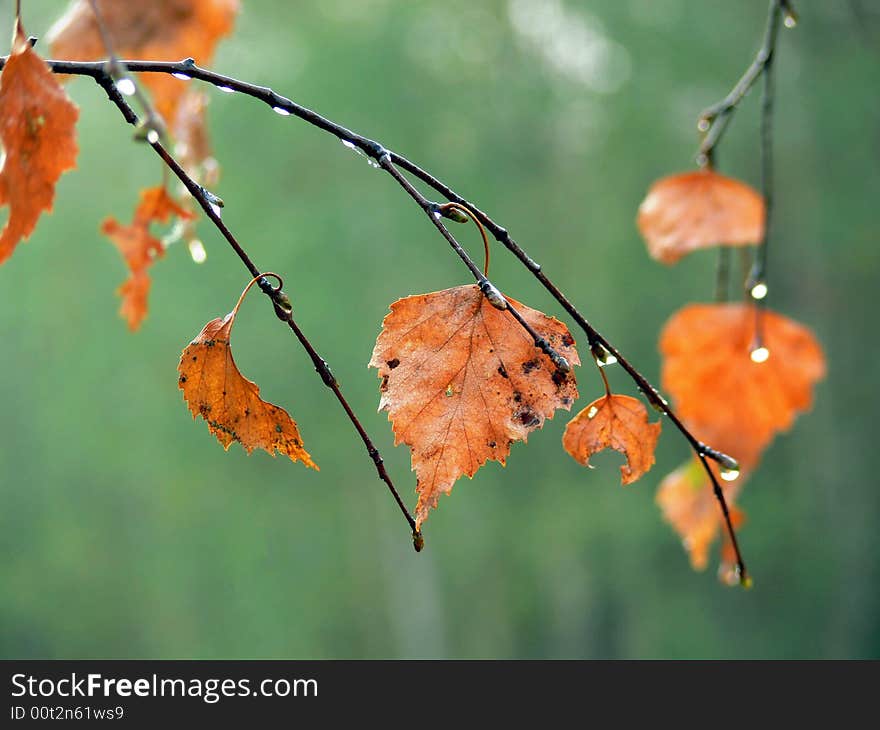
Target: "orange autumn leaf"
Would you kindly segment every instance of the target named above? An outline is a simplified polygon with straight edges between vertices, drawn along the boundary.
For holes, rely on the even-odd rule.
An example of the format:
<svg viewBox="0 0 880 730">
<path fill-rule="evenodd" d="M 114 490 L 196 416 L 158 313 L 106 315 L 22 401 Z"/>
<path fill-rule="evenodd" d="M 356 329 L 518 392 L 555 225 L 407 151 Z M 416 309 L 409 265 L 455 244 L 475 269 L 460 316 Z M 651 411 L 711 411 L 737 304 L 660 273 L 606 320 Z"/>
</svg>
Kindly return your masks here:
<svg viewBox="0 0 880 730">
<path fill-rule="evenodd" d="M 662 331 L 659 345 L 663 360 L 661 376 L 663 386 L 674 399 L 678 415 L 699 437 L 719 448 L 726 442 L 733 442 L 742 453 L 730 455 L 741 459 L 754 460 L 777 433 L 790 428 L 797 414 L 811 407 L 813 387 L 825 375 L 825 360 L 821 347 L 808 328 L 768 309 L 761 312 L 763 342 L 770 355 L 765 362 L 754 362 L 749 355 L 755 343 L 756 313 L 754 305 L 738 304 L 694 304 L 685 307 L 672 316 Z"/>
<path fill-rule="evenodd" d="M 129 0 L 97 0 L 97 5 L 117 55 L 124 59 L 177 61 L 190 56 L 200 65 L 211 64 L 218 41 L 231 32 L 239 7 L 239 0 L 152 0 L 148 2 L 133 2 Z M 106 58 L 108 54 L 100 34 L 89 0 L 74 0 L 65 13 L 50 29 L 48 38 L 53 58 L 69 60 L 97 60 Z M 156 109 L 170 125 L 174 122 L 177 108 L 186 88 L 185 83 L 166 74 L 145 74 L 140 78 L 152 93 Z"/>
<path fill-rule="evenodd" d="M 654 455 L 661 428 L 660 422 L 650 424 L 645 406 L 637 399 L 624 395 L 608 394 L 592 402 L 574 417 L 567 425 L 563 438 L 563 447 L 575 460 L 588 467 L 590 457 L 608 447 L 622 453 L 627 461 L 620 467 L 623 485 L 633 483 L 649 470 L 655 461 Z"/>
<path fill-rule="evenodd" d="M 3 151 L 3 160 L 0 172 L 0 206 L 9 205 L 9 216 L 0 236 L 0 264 L 7 259 L 21 240 L 30 236 L 41 213 L 52 209 L 55 186 L 62 173 L 75 167 L 77 151 L 75 125 L 78 118 L 78 109 L 69 99 L 49 68 L 30 46 L 20 22 L 16 21 L 12 51 L 0 75 L 0 139 Z"/>
<path fill-rule="evenodd" d="M 162 185 L 143 190 L 131 224 L 123 225 L 110 216 L 102 222 L 101 231 L 110 238 L 122 255 L 130 271 L 130 278 L 120 286 L 116 293 L 122 298 L 120 313 L 127 322 L 130 330 L 134 331 L 138 329 L 147 313 L 148 295 L 151 283 L 147 270 L 156 259 L 164 255 L 164 248 L 161 241 L 151 234 L 150 225 L 155 222 L 167 223 L 173 215 L 183 220 L 194 218 L 192 214 L 173 200 Z"/>
<path fill-rule="evenodd" d="M 317 470 L 317 466 L 303 446 L 297 424 L 284 409 L 261 399 L 259 387 L 241 374 L 233 358 L 230 342 L 231 332 L 241 300 L 227 316 L 209 321 L 195 339 L 183 350 L 178 367 L 180 388 L 193 418 L 200 416 L 208 423 L 209 429 L 227 451 L 232 442 L 239 442 L 249 454 L 256 448 L 262 448 L 274 457 L 278 452 Z"/>
<path fill-rule="evenodd" d="M 637 224 L 652 257 L 666 264 L 674 263 L 683 256 L 695 250 L 720 245 L 746 245 L 759 243 L 763 237 L 765 213 L 763 197 L 749 185 L 707 169 L 679 174 L 663 178 L 652 185 L 638 210 Z"/>
<path fill-rule="evenodd" d="M 699 460 L 695 457 L 665 477 L 657 491 L 656 500 L 665 518 L 681 538 L 694 570 L 704 570 L 708 563 L 709 549 L 721 531 L 724 541 L 722 549 L 721 570 L 723 574 L 729 573 L 737 563 L 726 530 L 724 518 L 707 474 Z M 746 477 L 742 473 L 737 481 L 731 482 L 720 481 L 731 515 L 732 522 L 735 528 L 741 525 L 745 516 L 733 503 Z"/>
<path fill-rule="evenodd" d="M 387 410 L 395 435 L 395 444 L 404 443 L 411 448 L 412 469 L 417 473 L 416 525 L 421 526 L 441 494 L 450 492 L 456 480 L 463 475 L 470 477 L 489 459 L 504 464 L 513 442 L 527 439 L 528 434 L 539 427 L 559 408 L 569 409 L 578 395 L 574 375 L 560 372 L 508 312 L 494 308 L 474 284 L 432 293 L 412 296 L 394 302 L 384 320 L 369 365 L 378 369 L 381 395 L 380 410 Z M 580 364 L 573 338 L 562 322 L 510 299 L 511 303 L 531 326 L 572 364 Z"/>
</svg>

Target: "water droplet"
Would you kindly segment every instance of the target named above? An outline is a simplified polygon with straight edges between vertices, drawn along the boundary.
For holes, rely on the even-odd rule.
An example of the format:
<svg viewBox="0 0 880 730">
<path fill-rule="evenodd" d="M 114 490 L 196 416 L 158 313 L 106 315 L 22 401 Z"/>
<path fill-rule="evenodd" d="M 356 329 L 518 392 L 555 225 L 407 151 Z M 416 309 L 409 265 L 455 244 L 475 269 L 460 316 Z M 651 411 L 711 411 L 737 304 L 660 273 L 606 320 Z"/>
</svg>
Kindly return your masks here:
<svg viewBox="0 0 880 730">
<path fill-rule="evenodd" d="M 187 74 L 179 72 L 175 72 L 171 74 L 174 77 L 181 80 L 191 80 L 191 76 Z"/>
<path fill-rule="evenodd" d="M 767 285 L 763 282 L 758 282 L 752 287 L 750 291 L 750 295 L 753 299 L 758 300 L 764 299 L 767 295 L 768 291 Z"/>
<path fill-rule="evenodd" d="M 160 136 L 157 130 L 151 128 L 147 133 L 146 137 L 147 141 L 151 144 L 155 144 L 159 142 Z"/>
<path fill-rule="evenodd" d="M 700 132 L 705 132 L 709 130 L 710 126 L 710 121 L 702 117 L 698 122 L 697 127 Z"/>
<path fill-rule="evenodd" d="M 120 93 L 126 96 L 131 96 L 135 94 L 136 90 L 136 86 L 132 79 L 126 77 L 116 80 L 116 87 Z"/>
<path fill-rule="evenodd" d="M 595 417 L 599 410 L 594 404 L 590 409 L 587 414 L 588 419 L 592 419 Z"/>
<path fill-rule="evenodd" d="M 217 218 L 221 218 L 222 211 L 221 207 L 215 202 L 210 202 L 210 207 L 213 212 Z"/>
<path fill-rule="evenodd" d="M 227 93 L 234 93 L 235 91 L 236 90 L 228 86 L 223 85 L 221 86 L 217 86 L 216 88 L 222 92 Z"/>
<path fill-rule="evenodd" d="M 442 213 L 439 211 L 435 210 L 433 213 L 433 215 L 436 220 L 440 220 L 442 217 Z"/>
<path fill-rule="evenodd" d="M 767 361 L 769 357 L 770 353 L 768 348 L 762 346 L 753 349 L 750 354 L 751 360 L 756 363 L 762 363 Z"/>
<path fill-rule="evenodd" d="M 359 155 L 364 155 L 364 152 L 352 142 L 346 139 L 340 139 L 341 143 L 347 148 L 355 152 Z"/>
<path fill-rule="evenodd" d="M 368 164 L 372 167 L 376 169 L 380 169 L 380 164 L 373 159 L 372 158 L 368 158 Z"/>
<path fill-rule="evenodd" d="M 273 111 L 281 116 L 290 116 L 291 112 L 281 107 L 277 106 L 275 106 L 274 108 L 273 106 Z"/>
<path fill-rule="evenodd" d="M 193 261 L 198 264 L 204 263 L 207 258 L 206 250 L 201 240 L 197 239 L 191 239 L 188 244 L 189 251 Z"/>
<path fill-rule="evenodd" d="M 790 29 L 795 27 L 797 25 L 798 19 L 797 15 L 793 11 L 789 10 L 785 14 L 783 21 L 785 27 Z"/>
<path fill-rule="evenodd" d="M 595 359 L 599 367 L 604 367 L 612 365 L 618 362 L 616 357 L 603 348 L 602 352 L 596 355 Z"/>
<path fill-rule="evenodd" d="M 730 482 L 735 481 L 739 477 L 740 473 L 739 469 L 731 468 L 722 468 L 720 471 L 720 475 L 723 480 Z"/>
</svg>

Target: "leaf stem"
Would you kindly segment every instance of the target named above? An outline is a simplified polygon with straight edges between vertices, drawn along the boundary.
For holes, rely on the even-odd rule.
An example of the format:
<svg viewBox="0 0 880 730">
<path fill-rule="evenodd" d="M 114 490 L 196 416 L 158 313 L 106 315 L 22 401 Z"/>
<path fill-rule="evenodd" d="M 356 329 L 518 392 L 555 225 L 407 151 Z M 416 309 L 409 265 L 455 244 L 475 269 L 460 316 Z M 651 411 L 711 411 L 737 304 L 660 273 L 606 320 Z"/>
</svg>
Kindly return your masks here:
<svg viewBox="0 0 880 730">
<path fill-rule="evenodd" d="M 478 228 L 482 238 L 484 246 L 484 265 L 483 272 L 484 276 L 488 277 L 490 257 L 490 252 L 488 240 L 485 229 L 482 224 L 473 212 L 465 206 L 454 202 L 451 202 L 438 206 L 441 211 L 452 209 L 458 210 L 464 213 Z"/>
</svg>

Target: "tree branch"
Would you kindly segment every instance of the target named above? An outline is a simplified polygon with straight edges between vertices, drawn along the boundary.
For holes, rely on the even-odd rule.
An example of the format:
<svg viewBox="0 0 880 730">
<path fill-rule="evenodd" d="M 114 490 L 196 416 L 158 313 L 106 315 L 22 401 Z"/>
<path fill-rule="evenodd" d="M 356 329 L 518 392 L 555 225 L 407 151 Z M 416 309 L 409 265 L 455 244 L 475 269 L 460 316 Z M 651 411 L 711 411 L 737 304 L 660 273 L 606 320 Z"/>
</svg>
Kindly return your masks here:
<svg viewBox="0 0 880 730">
<path fill-rule="evenodd" d="M 429 201 L 413 187 L 397 168 L 405 170 L 450 201 L 468 208 L 495 238 L 520 260 L 585 333 L 594 357 L 610 364 L 613 356 L 653 407 L 668 418 L 684 437 L 700 460 L 711 482 L 735 550 L 740 583 L 747 584 L 748 578 L 722 489 L 707 459 L 715 460 L 724 470 L 735 471 L 739 469 L 736 460 L 697 439 L 680 420 L 657 390 L 580 312 L 543 271 L 541 266 L 518 245 L 506 230 L 475 205 L 437 178 L 405 157 L 386 148 L 379 143 L 338 124 L 266 87 L 248 83 L 198 66 L 191 57 L 178 62 L 127 60 L 121 61 L 132 73 L 159 73 L 172 74 L 179 78 L 194 78 L 211 84 L 226 92 L 238 92 L 262 101 L 284 116 L 294 116 L 338 138 L 347 146 L 361 151 L 389 173 L 418 204 L 466 265 L 491 303 L 500 309 L 510 309 L 511 313 L 531 334 L 537 346 L 549 356 L 561 371 L 570 369 L 570 365 L 544 341 L 507 302 L 498 289 L 489 281 L 438 218 L 441 214 L 438 205 Z M 103 63 L 48 60 L 47 64 L 56 73 L 91 76 L 102 86 L 129 122 L 136 125 L 137 117 L 115 89 Z M 212 208 L 208 193 L 181 170 L 174 170 L 221 232 L 227 229 Z M 308 346 L 307 350 L 325 382 L 335 383 L 324 362 Z M 381 465 L 381 458 L 373 457 L 380 475 L 389 486 L 411 525 L 415 526 Z M 338 391 L 338 386 L 333 390 L 348 412 L 372 456 L 375 450 Z M 226 238 L 255 277 L 259 274 L 239 246 Z M 151 144 L 161 156 L 170 156 L 158 142 Z M 772 0 L 786 5 L 786 0 Z"/>
</svg>

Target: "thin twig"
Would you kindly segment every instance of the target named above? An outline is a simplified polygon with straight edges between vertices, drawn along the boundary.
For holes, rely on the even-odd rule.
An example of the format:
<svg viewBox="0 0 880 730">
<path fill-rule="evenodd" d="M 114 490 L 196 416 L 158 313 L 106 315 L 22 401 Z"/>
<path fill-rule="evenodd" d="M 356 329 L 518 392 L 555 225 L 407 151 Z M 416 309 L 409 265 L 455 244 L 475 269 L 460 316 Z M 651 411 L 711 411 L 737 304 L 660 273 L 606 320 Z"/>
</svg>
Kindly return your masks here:
<svg viewBox="0 0 880 730">
<path fill-rule="evenodd" d="M 789 18 L 794 16 L 788 0 L 770 0 L 767 22 L 762 43 L 754 59 L 746 71 L 728 95 L 721 100 L 703 110 L 699 116 L 698 129 L 706 133 L 700 146 L 698 160 L 700 164 L 712 164 L 714 150 L 722 137 L 738 105 L 772 60 L 783 10 Z"/>
</svg>

